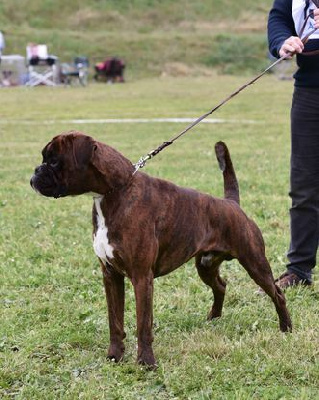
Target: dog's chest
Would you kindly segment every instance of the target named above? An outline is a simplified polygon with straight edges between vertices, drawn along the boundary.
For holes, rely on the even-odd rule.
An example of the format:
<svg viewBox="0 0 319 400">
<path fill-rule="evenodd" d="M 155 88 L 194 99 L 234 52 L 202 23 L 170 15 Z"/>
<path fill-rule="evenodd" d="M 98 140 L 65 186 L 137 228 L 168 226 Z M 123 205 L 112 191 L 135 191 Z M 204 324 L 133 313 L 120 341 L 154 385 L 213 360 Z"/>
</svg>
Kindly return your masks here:
<svg viewBox="0 0 319 400">
<path fill-rule="evenodd" d="M 108 261 L 109 263 L 114 257 L 114 247 L 110 244 L 108 236 L 108 229 L 105 223 L 105 219 L 102 212 L 101 204 L 103 197 L 99 197 L 94 199 L 95 206 L 96 212 L 96 230 L 93 236 L 93 246 L 95 254 L 105 263 Z"/>
</svg>

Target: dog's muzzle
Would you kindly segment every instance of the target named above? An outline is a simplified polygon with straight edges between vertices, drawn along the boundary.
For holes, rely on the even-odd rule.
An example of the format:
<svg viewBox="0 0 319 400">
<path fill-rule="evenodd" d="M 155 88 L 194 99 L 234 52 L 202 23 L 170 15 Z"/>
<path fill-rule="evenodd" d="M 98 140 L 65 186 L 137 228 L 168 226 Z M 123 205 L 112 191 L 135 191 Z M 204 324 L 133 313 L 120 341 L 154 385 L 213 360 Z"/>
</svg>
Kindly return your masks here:
<svg viewBox="0 0 319 400">
<path fill-rule="evenodd" d="M 57 178 L 55 172 L 45 163 L 36 168 L 34 174 L 31 178 L 30 183 L 31 187 L 37 192 L 44 196 L 57 198 L 66 196 L 67 192 L 66 186 L 60 183 Z"/>
</svg>

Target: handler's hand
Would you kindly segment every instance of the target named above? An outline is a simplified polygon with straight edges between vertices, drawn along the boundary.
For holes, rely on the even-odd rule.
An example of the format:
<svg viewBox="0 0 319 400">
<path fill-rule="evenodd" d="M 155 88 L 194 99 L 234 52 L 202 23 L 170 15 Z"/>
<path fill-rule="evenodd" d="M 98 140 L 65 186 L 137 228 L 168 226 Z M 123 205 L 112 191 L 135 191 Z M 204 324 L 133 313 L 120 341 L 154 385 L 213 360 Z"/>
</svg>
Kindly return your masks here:
<svg viewBox="0 0 319 400">
<path fill-rule="evenodd" d="M 317 29 L 319 29 L 319 8 L 315 8 L 317 9 L 314 9 L 314 27 Z"/>
<path fill-rule="evenodd" d="M 300 53 L 304 50 L 304 46 L 300 38 L 296 36 L 292 36 L 287 39 L 284 42 L 279 51 L 280 58 L 281 57 L 292 58 L 292 56 L 296 53 Z"/>
</svg>

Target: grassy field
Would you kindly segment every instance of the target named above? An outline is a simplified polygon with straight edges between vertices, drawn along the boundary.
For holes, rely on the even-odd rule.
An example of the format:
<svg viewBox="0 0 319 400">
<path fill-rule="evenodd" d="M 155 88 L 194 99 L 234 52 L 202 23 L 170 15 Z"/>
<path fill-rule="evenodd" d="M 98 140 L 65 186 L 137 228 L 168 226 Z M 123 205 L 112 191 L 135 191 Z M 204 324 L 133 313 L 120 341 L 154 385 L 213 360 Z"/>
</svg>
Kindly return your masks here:
<svg viewBox="0 0 319 400">
<path fill-rule="evenodd" d="M 199 75 L 209 67 L 214 66 L 223 72 L 234 73 L 251 72 L 267 64 L 266 19 L 273 0 L 266 0 L 261 4 L 253 0 L 214 0 L 152 0 L 134 0 L 128 1 L 110 0 L 106 1 L 88 0 L 2 0 L 0 4 L 0 30 L 4 30 L 7 46 L 4 54 L 20 54 L 24 56 L 28 42 L 47 44 L 50 53 L 58 56 L 61 62 L 71 62 L 76 55 L 88 55 L 92 66 L 110 56 L 119 56 L 127 63 L 126 74 L 129 79 L 135 79 L 165 75 Z"/>
<path fill-rule="evenodd" d="M 255 294 L 257 287 L 236 261 L 225 263 L 221 273 L 228 283 L 223 317 L 213 322 L 205 321 L 213 296 L 200 280 L 191 261 L 174 273 L 156 281 L 154 305 L 154 350 L 159 363 L 159 369 L 151 373 L 136 365 L 135 305 L 131 282 L 126 283 L 126 354 L 123 362 L 117 366 L 107 361 L 108 328 L 101 274 L 91 243 L 91 214 L 92 200 L 87 196 L 54 200 L 40 197 L 30 189 L 29 180 L 34 168 L 41 160 L 40 150 L 55 134 L 72 129 L 81 130 L 117 148 L 134 162 L 149 151 L 185 128 L 185 123 L 143 123 L 103 124 L 96 120 L 111 118 L 133 118 L 196 117 L 204 113 L 245 82 L 245 78 L 213 75 L 209 77 L 146 79 L 121 85 L 90 85 L 85 88 L 46 87 L 1 89 L 0 106 L 0 284 L 1 319 L 0 328 L 0 399 L 202 399 L 315 399 L 318 395 L 319 378 L 318 353 L 319 332 L 318 309 L 319 294 L 316 284 L 313 290 L 299 288 L 287 291 L 287 300 L 294 326 L 293 334 L 280 334 L 276 313 L 270 299 Z M 283 271 L 288 240 L 289 109 L 293 82 L 279 81 L 273 76 L 267 76 L 242 93 L 210 118 L 223 119 L 215 124 L 203 123 L 148 163 L 145 172 L 222 197 L 222 178 L 212 149 L 216 141 L 224 140 L 229 146 L 240 184 L 242 208 L 258 223 L 263 232 L 268 256 L 275 275 Z M 81 123 L 74 120 L 93 120 Z"/>
</svg>

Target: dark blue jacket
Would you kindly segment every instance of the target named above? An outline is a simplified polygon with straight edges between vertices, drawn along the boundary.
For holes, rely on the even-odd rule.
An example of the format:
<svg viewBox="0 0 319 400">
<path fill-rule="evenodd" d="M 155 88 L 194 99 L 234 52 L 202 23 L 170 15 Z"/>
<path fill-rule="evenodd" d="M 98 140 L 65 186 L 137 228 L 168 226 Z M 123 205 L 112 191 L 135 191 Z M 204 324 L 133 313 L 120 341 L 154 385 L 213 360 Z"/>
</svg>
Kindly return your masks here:
<svg viewBox="0 0 319 400">
<path fill-rule="evenodd" d="M 291 36 L 297 36 L 296 30 L 292 14 L 292 4 L 293 0 L 275 0 L 272 8 L 269 14 L 268 23 L 268 36 L 269 50 L 272 55 L 279 58 L 279 51 L 284 41 Z M 296 86 L 311 87 L 319 87 L 319 55 L 311 55 L 299 54 L 296 56 L 298 69 L 294 76 Z M 306 43 L 304 52 L 310 52 L 315 50 L 319 50 L 319 39 L 311 39 Z"/>
</svg>

